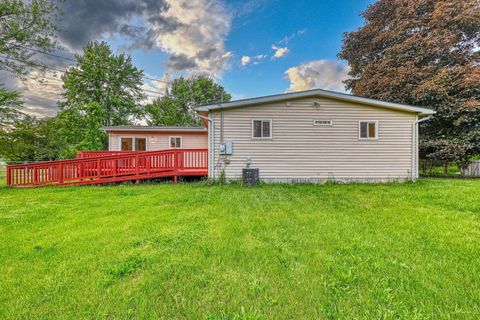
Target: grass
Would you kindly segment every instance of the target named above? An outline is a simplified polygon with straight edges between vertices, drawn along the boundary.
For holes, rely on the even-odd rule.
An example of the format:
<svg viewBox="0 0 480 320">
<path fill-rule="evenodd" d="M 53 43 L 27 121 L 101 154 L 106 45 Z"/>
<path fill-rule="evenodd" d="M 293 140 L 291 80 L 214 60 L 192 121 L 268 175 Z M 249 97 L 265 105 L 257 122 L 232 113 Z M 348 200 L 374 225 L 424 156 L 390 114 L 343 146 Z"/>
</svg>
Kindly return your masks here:
<svg viewBox="0 0 480 320">
<path fill-rule="evenodd" d="M 431 179 L 411 184 L 366 185 L 265 185 L 255 189 L 238 186 L 205 186 L 200 184 L 20 189 L 0 188 L 0 319 L 7 319 L 263 319 L 334 319 L 338 318 L 389 319 L 479 319 L 480 313 L 480 181 Z"/>
</svg>

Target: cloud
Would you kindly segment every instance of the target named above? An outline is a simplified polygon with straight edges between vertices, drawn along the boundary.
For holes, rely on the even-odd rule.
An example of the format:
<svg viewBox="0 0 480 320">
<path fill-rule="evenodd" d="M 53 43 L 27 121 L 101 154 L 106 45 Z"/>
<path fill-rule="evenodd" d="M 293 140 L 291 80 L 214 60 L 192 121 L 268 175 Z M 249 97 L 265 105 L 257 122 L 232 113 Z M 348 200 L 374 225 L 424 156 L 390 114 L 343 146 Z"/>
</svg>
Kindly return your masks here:
<svg viewBox="0 0 480 320">
<path fill-rule="evenodd" d="M 217 78 L 221 77 L 233 55 L 224 45 L 231 26 L 232 16 L 220 0 L 193 0 L 189 1 L 165 0 L 111 0 L 107 1 L 91 0 L 71 0 L 59 3 L 64 14 L 59 23 L 60 32 L 57 40 L 66 50 L 58 54 L 72 58 L 74 53 L 81 53 L 82 49 L 89 41 L 114 38 L 121 35 L 120 47 L 135 48 L 145 50 L 156 48 L 163 50 L 169 56 L 165 66 L 170 72 L 188 72 L 188 74 L 204 74 Z M 45 81 L 41 86 L 39 81 L 31 79 L 39 76 L 38 71 L 33 70 L 23 82 L 4 74 L 0 78 L 10 90 L 20 91 L 28 108 L 37 115 L 53 115 L 57 109 L 56 104 L 61 91 L 61 83 L 55 84 Z M 49 66 L 64 70 L 74 62 L 58 59 L 52 59 L 38 54 L 39 59 Z"/>
<path fill-rule="evenodd" d="M 257 54 L 259 55 L 252 56 L 248 56 L 244 55 L 240 60 L 240 64 L 243 66 L 245 66 L 251 63 L 255 65 L 259 64 L 263 59 L 267 58 L 267 55 L 263 54 Z"/>
<path fill-rule="evenodd" d="M 195 73 L 206 74 L 213 77 L 219 77 L 227 67 L 232 53 L 226 50 L 225 45 L 225 41 L 230 29 L 232 20 L 232 16 L 223 4 L 215 0 L 192 0 L 188 2 L 184 2 L 173 0 L 168 0 L 168 8 L 164 11 L 159 13 L 161 18 L 167 20 L 176 20 L 176 27 L 168 31 L 161 30 L 148 40 L 154 42 L 156 46 L 160 48 L 170 55 L 170 60 L 177 58 L 181 56 L 186 67 L 191 68 L 195 65 Z M 155 26 L 150 25 L 151 30 L 155 30 Z M 170 62 L 169 66 L 179 66 Z M 181 71 L 177 69 L 171 71 Z"/>
<path fill-rule="evenodd" d="M 275 52 L 273 56 L 272 55 L 272 59 L 275 59 L 280 58 L 285 56 L 289 51 L 288 47 L 279 47 L 275 45 L 272 45 L 272 48 Z"/>
<path fill-rule="evenodd" d="M 52 71 L 32 70 L 24 79 L 14 78 L 10 73 L 4 72 L 0 72 L 0 82 L 3 86 L 2 87 L 8 90 L 21 92 L 21 97 L 24 102 L 24 107 L 23 111 L 37 117 L 54 116 L 58 111 L 57 104 L 62 98 L 61 93 L 63 92 L 61 79 L 59 74 Z"/>
<path fill-rule="evenodd" d="M 316 60 L 294 67 L 289 68 L 285 73 L 286 77 L 290 82 L 290 85 L 287 91 L 289 92 L 306 90 L 316 88 L 337 91 L 345 91 L 345 86 L 342 82 L 348 78 L 349 67 L 337 61 L 329 60 Z"/>
<path fill-rule="evenodd" d="M 305 29 L 300 29 L 302 30 L 298 30 L 290 35 L 286 36 L 281 40 L 277 43 L 279 44 L 283 44 L 285 45 L 287 44 L 292 40 L 297 37 L 301 36 L 305 34 L 307 30 Z"/>
<path fill-rule="evenodd" d="M 242 56 L 241 61 L 241 65 L 244 66 L 245 66 L 251 62 L 252 58 L 249 56 Z"/>
<path fill-rule="evenodd" d="M 166 66 L 174 73 L 193 69 L 197 73 L 207 74 L 214 77 L 219 77 L 228 66 L 228 61 L 232 55 L 225 47 L 225 41 L 230 29 L 233 17 L 220 0 L 192 0 L 188 1 L 168 0 L 113 0 L 109 1 L 87 0 L 80 1 L 67 1 L 63 3 L 62 8 L 65 13 L 60 24 L 60 41 L 69 51 L 80 52 L 83 46 L 89 41 L 121 35 L 130 44 L 125 46 L 130 48 L 151 49 L 157 46 L 170 56 Z"/>
<path fill-rule="evenodd" d="M 166 72 L 162 77 L 158 77 L 154 75 L 149 74 L 145 74 L 149 79 L 146 79 L 141 89 L 148 90 L 145 93 L 147 97 L 146 103 L 150 103 L 154 100 L 163 96 L 167 93 L 170 88 L 171 76 Z M 148 80 L 150 79 L 155 79 L 157 80 Z"/>
</svg>

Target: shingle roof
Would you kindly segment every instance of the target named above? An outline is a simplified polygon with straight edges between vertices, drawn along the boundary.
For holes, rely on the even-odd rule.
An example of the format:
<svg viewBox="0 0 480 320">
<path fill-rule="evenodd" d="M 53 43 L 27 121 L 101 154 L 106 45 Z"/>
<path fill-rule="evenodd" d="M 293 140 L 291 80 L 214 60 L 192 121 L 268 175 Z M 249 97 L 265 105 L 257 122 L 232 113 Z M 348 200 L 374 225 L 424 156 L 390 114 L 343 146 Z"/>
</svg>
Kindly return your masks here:
<svg viewBox="0 0 480 320">
<path fill-rule="evenodd" d="M 356 96 L 344 93 L 335 92 L 321 89 L 310 90 L 266 96 L 254 98 L 238 100 L 224 103 L 207 105 L 201 106 L 196 108 L 197 111 L 209 111 L 219 109 L 234 108 L 251 106 L 261 104 L 301 98 L 316 97 L 321 97 L 357 103 L 384 108 L 409 112 L 412 112 L 423 115 L 430 115 L 435 113 L 435 111 L 431 109 L 401 104 L 366 98 Z"/>
<path fill-rule="evenodd" d="M 190 132 L 206 132 L 207 130 L 205 127 L 186 126 L 140 126 L 124 125 L 126 126 L 105 126 L 100 129 L 107 131 L 169 131 Z"/>
</svg>

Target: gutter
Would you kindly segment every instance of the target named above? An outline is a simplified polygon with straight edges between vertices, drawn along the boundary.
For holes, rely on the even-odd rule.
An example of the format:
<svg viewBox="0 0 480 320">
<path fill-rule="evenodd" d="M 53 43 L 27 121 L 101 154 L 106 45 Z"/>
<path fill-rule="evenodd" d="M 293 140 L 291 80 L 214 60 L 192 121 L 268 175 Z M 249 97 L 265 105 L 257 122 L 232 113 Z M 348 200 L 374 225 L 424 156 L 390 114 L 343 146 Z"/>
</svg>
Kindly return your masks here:
<svg viewBox="0 0 480 320">
<path fill-rule="evenodd" d="M 432 116 L 428 116 L 424 118 L 420 119 L 419 120 L 417 115 L 417 120 L 412 123 L 412 163 L 411 167 L 412 177 L 412 181 L 415 182 L 418 177 L 418 164 L 419 154 L 418 133 L 418 124 L 422 122 L 426 121 L 432 118 Z"/>
<path fill-rule="evenodd" d="M 215 178 L 215 167 L 214 163 L 215 151 L 215 130 L 214 123 L 210 116 L 206 117 L 198 113 L 198 116 L 203 119 L 209 122 L 208 133 L 209 144 L 208 149 L 208 164 L 209 170 L 208 168 L 209 177 Z"/>
</svg>

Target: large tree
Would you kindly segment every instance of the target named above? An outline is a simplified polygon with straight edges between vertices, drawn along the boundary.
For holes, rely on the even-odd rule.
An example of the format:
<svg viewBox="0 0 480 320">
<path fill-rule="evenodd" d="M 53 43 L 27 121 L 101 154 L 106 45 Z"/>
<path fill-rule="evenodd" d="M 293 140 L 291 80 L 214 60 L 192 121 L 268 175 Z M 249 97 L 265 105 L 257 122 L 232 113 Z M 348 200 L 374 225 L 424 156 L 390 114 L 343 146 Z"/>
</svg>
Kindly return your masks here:
<svg viewBox="0 0 480 320">
<path fill-rule="evenodd" d="M 339 57 L 349 62 L 351 79 L 346 81 L 347 87 L 356 95 L 434 108 L 437 112 L 433 119 L 422 124 L 422 152 L 424 156 L 466 163 L 473 154 L 480 153 L 480 4 L 477 0 L 380 0 L 368 7 L 362 15 L 365 19 L 365 25 L 353 32 L 344 34 L 343 46 Z"/>
<path fill-rule="evenodd" d="M 131 56 L 124 54 L 114 55 L 106 42 L 98 42 L 94 41 L 86 45 L 82 55 L 76 55 L 77 65 L 69 69 L 62 78 L 64 83 L 63 87 L 65 91 L 63 95 L 66 100 L 59 103 L 60 110 L 74 110 L 81 114 L 88 112 L 88 105 L 94 103 L 101 107 L 98 125 L 118 125 L 129 124 L 135 118 L 141 116 L 142 110 L 139 106 L 141 101 L 145 99 L 142 89 L 143 81 L 143 71 L 136 68 L 132 63 Z"/>
<path fill-rule="evenodd" d="M 91 42 L 85 47 L 83 54 L 76 56 L 78 64 L 67 71 L 63 77 L 64 96 L 65 100 L 59 103 L 60 111 L 58 117 L 64 125 L 61 131 L 65 138 L 69 147 L 68 155 L 72 155 L 77 150 L 89 150 L 101 149 L 106 144 L 106 135 L 98 129 L 102 126 L 131 124 L 134 119 L 141 117 L 143 109 L 139 106 L 145 98 L 142 88 L 142 82 L 143 72 L 135 67 L 130 56 L 124 54 L 114 55 L 106 42 Z"/>
<path fill-rule="evenodd" d="M 145 107 L 146 114 L 149 125 L 199 125 L 200 121 L 196 116 L 195 107 L 206 104 L 226 102 L 231 100 L 231 95 L 226 92 L 223 87 L 216 83 L 211 78 L 201 76 L 190 78 L 179 78 L 174 80 L 167 95 L 156 99 L 153 103 L 149 104 Z"/>
</svg>

